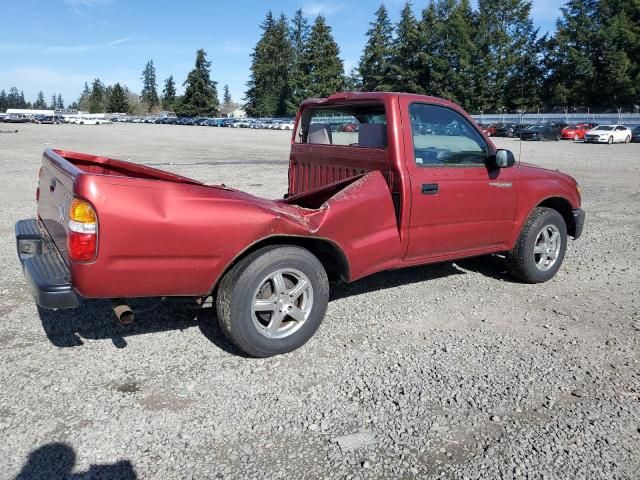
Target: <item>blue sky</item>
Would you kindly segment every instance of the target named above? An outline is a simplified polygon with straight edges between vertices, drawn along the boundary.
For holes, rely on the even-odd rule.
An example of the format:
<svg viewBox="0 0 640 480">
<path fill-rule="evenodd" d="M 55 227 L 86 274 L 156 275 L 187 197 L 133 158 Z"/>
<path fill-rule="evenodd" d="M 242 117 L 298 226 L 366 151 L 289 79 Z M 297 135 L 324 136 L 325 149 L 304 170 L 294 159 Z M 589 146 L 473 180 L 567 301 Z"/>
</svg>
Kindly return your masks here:
<svg viewBox="0 0 640 480">
<path fill-rule="evenodd" d="M 165 78 L 172 74 L 180 87 L 193 65 L 196 49 L 205 48 L 212 63 L 212 78 L 218 82 L 220 97 L 223 84 L 228 84 L 234 101 L 242 100 L 249 73 L 250 54 L 260 35 L 259 25 L 270 7 L 276 15 L 283 11 L 289 17 L 300 7 L 311 20 L 319 13 L 324 14 L 341 49 L 341 55 L 347 71 L 358 62 L 365 40 L 365 33 L 380 0 L 286 0 L 267 2 L 255 0 L 219 1 L 158 0 L 154 1 L 108 0 L 21 0 L 2 3 L 3 24 L 0 30 L 0 88 L 7 90 L 13 86 L 23 90 L 28 100 L 34 100 L 39 90 L 43 90 L 48 101 L 53 93 L 61 93 L 66 103 L 76 100 L 84 83 L 98 77 L 108 85 L 120 81 L 137 93 L 141 88 L 140 74 L 146 62 L 152 58 L 157 72 L 159 91 Z M 532 16 L 542 32 L 553 29 L 562 1 L 533 0 Z M 397 21 L 404 0 L 385 0 L 393 20 Z M 414 0 L 416 15 L 427 4 L 428 0 Z"/>
</svg>

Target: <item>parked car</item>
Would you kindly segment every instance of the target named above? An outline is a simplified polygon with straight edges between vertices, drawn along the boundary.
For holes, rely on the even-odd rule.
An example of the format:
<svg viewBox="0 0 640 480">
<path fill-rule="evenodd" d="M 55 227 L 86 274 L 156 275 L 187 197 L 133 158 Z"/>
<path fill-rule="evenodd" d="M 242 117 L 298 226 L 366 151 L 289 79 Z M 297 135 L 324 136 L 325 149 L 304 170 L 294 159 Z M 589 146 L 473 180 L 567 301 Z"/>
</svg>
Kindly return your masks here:
<svg viewBox="0 0 640 480">
<path fill-rule="evenodd" d="M 22 220 L 16 224 L 17 252 L 36 302 L 43 308 L 74 308 L 87 298 L 122 299 L 137 297 L 191 297 L 198 300 L 214 294 L 218 320 L 223 333 L 246 354 L 262 358 L 298 349 L 317 331 L 324 317 L 329 298 L 330 278 L 351 282 L 381 271 L 493 253 L 505 254 L 511 274 L 525 283 L 539 283 L 553 278 L 563 262 L 569 236 L 579 238 L 585 225 L 579 186 L 570 175 L 516 162 L 512 152 L 496 148 L 460 107 L 446 100 L 411 94 L 370 92 L 333 95 L 303 102 L 296 127 L 302 134 L 291 143 L 288 196 L 271 201 L 221 185 L 212 185 L 140 164 L 93 155 L 45 149 L 38 179 L 37 218 Z M 325 118 L 327 108 L 362 119 L 353 145 L 335 144 L 328 124 L 312 120 Z M 454 135 L 423 134 L 413 128 L 413 122 L 437 124 Z M 134 312 L 120 299 L 114 311 L 122 321 L 132 321 Z M 536 292 L 524 289 L 522 294 L 536 296 Z M 375 116 L 379 123 L 366 123 Z"/>
<path fill-rule="evenodd" d="M 585 134 L 591 129 L 595 126 L 591 124 L 576 124 L 574 125 L 568 126 L 562 129 L 561 138 L 564 139 L 571 139 L 576 141 L 584 139 Z"/>
<path fill-rule="evenodd" d="M 599 125 L 586 133 L 584 138 L 586 143 L 606 143 L 610 144 L 617 143 L 630 143 L 632 136 L 632 131 L 627 127 L 623 125 Z"/>
<path fill-rule="evenodd" d="M 279 124 L 278 128 L 281 130 L 293 130 L 293 129 L 295 125 L 293 118 L 292 120 L 284 120 Z"/>
<path fill-rule="evenodd" d="M 41 124 L 57 124 L 61 123 L 60 119 L 58 117 L 54 116 L 42 116 L 40 117 L 39 117 L 36 123 Z"/>
<path fill-rule="evenodd" d="M 5 124 L 6 123 L 28 123 L 30 119 L 26 116 L 21 114 L 15 114 L 11 113 L 13 114 L 8 114 L 4 119 Z"/>
<path fill-rule="evenodd" d="M 518 125 L 513 123 L 504 123 L 497 125 L 494 132 L 494 136 L 503 137 L 514 137 Z"/>
<path fill-rule="evenodd" d="M 75 119 L 74 119 L 73 123 L 80 125 L 96 125 L 111 124 L 110 120 L 106 118 L 90 118 L 80 117 Z"/>
<path fill-rule="evenodd" d="M 482 127 L 481 126 L 482 130 L 488 137 L 495 136 L 496 132 L 497 126 L 496 124 L 489 124 Z"/>
<path fill-rule="evenodd" d="M 631 141 L 634 142 L 640 142 L 640 125 L 636 125 L 632 130 L 632 136 Z"/>
<path fill-rule="evenodd" d="M 559 126 L 555 124 L 544 124 L 540 125 L 534 125 L 525 129 L 520 132 L 520 138 L 523 140 L 539 140 L 537 141 L 554 140 L 559 141 L 561 136 L 561 130 Z"/>
</svg>

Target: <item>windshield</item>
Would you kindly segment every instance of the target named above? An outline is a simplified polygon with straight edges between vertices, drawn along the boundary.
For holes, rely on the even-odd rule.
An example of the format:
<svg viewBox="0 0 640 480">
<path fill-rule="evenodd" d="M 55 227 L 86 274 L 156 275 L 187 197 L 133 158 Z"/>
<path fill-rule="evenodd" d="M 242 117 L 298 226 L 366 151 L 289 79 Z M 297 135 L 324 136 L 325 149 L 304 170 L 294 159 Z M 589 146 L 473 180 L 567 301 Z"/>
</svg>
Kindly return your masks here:
<svg viewBox="0 0 640 480">
<path fill-rule="evenodd" d="M 634 133 L 640 133 L 640 125 L 638 125 L 634 127 L 633 130 Z"/>
<path fill-rule="evenodd" d="M 595 130 L 608 131 L 613 130 L 614 127 L 612 126 L 599 126 L 595 128 Z"/>
<path fill-rule="evenodd" d="M 533 126 L 529 128 L 529 130 L 534 131 L 540 131 L 544 130 L 545 127 L 543 126 Z"/>
</svg>

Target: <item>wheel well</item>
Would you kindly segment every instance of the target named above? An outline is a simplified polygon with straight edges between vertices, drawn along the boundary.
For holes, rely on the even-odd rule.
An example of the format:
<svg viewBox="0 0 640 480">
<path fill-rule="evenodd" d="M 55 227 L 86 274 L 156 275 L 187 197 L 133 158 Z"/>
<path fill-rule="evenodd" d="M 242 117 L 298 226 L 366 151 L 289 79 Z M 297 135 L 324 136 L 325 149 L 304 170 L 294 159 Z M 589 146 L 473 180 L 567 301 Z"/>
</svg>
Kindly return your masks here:
<svg viewBox="0 0 640 480">
<path fill-rule="evenodd" d="M 573 209 L 571 203 L 567 200 L 563 198 L 559 197 L 553 197 L 547 199 L 540 203 L 537 207 L 544 207 L 556 210 L 560 213 L 565 221 L 567 228 L 567 233 L 573 237 L 575 233 L 575 222 L 572 211 Z"/>
<path fill-rule="evenodd" d="M 243 258 L 255 251 L 266 246 L 275 245 L 281 245 L 285 246 L 295 245 L 306 249 L 316 256 L 323 266 L 328 276 L 329 280 L 340 280 L 347 281 L 350 275 L 348 262 L 344 254 L 339 247 L 330 241 L 321 239 L 304 237 L 286 236 L 273 236 L 259 241 L 255 243 L 238 255 L 220 276 L 214 287 L 214 291 L 219 282 L 229 270 L 230 270 Z"/>
</svg>

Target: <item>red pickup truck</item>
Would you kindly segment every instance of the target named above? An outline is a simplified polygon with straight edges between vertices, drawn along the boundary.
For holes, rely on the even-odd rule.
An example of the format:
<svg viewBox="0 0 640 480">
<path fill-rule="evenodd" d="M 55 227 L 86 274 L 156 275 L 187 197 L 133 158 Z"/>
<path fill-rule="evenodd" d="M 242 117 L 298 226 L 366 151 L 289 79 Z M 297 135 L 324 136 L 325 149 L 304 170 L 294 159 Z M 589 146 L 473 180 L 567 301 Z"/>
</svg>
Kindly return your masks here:
<svg viewBox="0 0 640 480">
<path fill-rule="evenodd" d="M 210 185 L 150 167 L 104 157 L 49 149 L 44 152 L 37 190 L 37 218 L 19 221 L 16 226 L 18 254 L 36 302 L 43 308 L 70 308 L 80 306 L 83 298 L 123 299 L 137 297 L 183 296 L 214 297 L 220 326 L 231 341 L 248 354 L 261 357 L 287 352 L 303 345 L 319 327 L 328 304 L 330 279 L 352 282 L 375 272 L 500 252 L 505 253 L 511 273 L 525 283 L 545 282 L 554 276 L 563 261 L 568 237 L 579 238 L 584 222 L 579 186 L 570 175 L 516 162 L 511 151 L 497 149 L 476 124 L 459 106 L 439 98 L 399 93 L 339 93 L 323 99 L 309 99 L 301 105 L 291 139 L 288 192 L 284 199 L 268 200 L 221 185 Z M 345 124 L 357 124 L 357 129 L 338 128 Z"/>
</svg>

